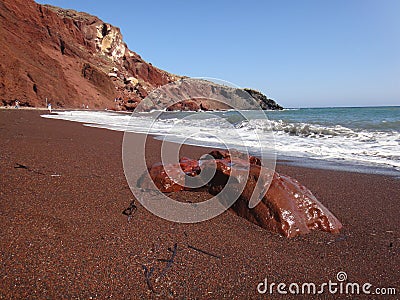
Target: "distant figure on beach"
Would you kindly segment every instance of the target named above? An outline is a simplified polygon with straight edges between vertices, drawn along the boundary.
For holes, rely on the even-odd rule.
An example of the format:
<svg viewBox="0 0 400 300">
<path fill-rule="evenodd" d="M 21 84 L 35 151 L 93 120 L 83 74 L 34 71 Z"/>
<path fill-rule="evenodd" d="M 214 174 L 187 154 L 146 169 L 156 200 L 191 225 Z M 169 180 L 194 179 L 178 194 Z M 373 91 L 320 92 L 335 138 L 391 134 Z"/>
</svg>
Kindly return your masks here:
<svg viewBox="0 0 400 300">
<path fill-rule="evenodd" d="M 19 100 L 15 100 L 15 108 L 18 109 L 19 107 L 20 101 Z"/>
<path fill-rule="evenodd" d="M 52 111 L 51 103 L 48 103 L 47 107 L 49 111 L 50 115 Z"/>
</svg>

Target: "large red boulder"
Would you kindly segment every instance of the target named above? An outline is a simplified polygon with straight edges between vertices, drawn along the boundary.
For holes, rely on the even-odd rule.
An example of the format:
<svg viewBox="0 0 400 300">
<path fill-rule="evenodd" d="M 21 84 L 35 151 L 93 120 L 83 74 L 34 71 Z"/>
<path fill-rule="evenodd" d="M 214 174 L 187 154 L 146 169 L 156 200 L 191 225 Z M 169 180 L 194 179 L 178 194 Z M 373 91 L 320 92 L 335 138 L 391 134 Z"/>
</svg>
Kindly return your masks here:
<svg viewBox="0 0 400 300">
<path fill-rule="evenodd" d="M 200 177 L 204 174 L 210 174 L 209 170 L 214 171 L 212 179 L 207 184 L 210 193 L 219 197 L 222 203 L 228 203 L 235 194 L 239 196 L 232 208 L 238 215 L 270 231 L 287 237 L 291 237 L 308 233 L 312 230 L 319 230 L 332 233 L 338 233 L 342 226 L 339 220 L 326 208 L 318 201 L 311 191 L 290 176 L 281 175 L 276 172 L 262 172 L 261 162 L 258 158 L 234 152 L 234 155 L 226 151 L 215 150 L 206 158 L 199 161 L 186 158 L 182 158 L 179 164 L 172 164 L 164 166 L 160 163 L 153 165 L 149 170 L 150 176 L 156 187 L 162 192 L 174 192 L 192 189 L 182 185 L 185 179 L 185 174 L 191 177 Z M 254 208 L 248 208 L 254 192 L 260 201 Z M 148 179 L 141 182 L 141 187 L 147 189 L 155 188 Z M 257 187 L 257 182 L 261 182 L 261 189 Z M 247 178 L 245 182 L 241 182 L 242 178 Z M 231 176 L 234 179 L 227 183 Z"/>
<path fill-rule="evenodd" d="M 200 173 L 199 161 L 184 157 L 180 159 L 179 164 L 172 164 L 164 165 L 161 163 L 157 163 L 153 164 L 149 171 L 150 178 L 144 175 L 141 179 L 140 186 L 145 189 L 154 189 L 153 182 L 159 191 L 166 193 L 175 192 L 185 190 L 191 190 L 180 183 L 185 182 L 185 175 L 189 176 L 194 177 Z M 149 182 L 151 178 L 152 182 Z"/>
</svg>

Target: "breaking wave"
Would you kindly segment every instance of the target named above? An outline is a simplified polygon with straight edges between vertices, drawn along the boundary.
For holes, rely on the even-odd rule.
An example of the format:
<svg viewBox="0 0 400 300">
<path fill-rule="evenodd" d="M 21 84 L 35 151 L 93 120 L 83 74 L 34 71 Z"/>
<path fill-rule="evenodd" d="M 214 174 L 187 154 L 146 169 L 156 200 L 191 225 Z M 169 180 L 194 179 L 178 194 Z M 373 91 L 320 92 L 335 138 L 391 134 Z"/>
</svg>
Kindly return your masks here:
<svg viewBox="0 0 400 300">
<path fill-rule="evenodd" d="M 56 115 L 46 115 L 42 117 L 75 121 L 84 123 L 88 126 L 99 127 L 120 131 L 127 130 L 140 133 L 149 133 L 163 138 L 170 141 L 209 147 L 223 147 L 219 138 L 223 136 L 230 146 L 240 149 L 245 147 L 251 151 L 257 151 L 255 146 L 259 141 L 274 148 L 278 155 L 342 162 L 354 163 L 369 166 L 377 166 L 389 168 L 400 171 L 400 131 L 392 128 L 397 128 L 399 121 L 387 122 L 381 122 L 369 130 L 367 125 L 362 128 L 352 128 L 341 125 L 324 125 L 307 122 L 295 122 L 282 118 L 268 121 L 256 115 L 246 119 L 239 115 L 228 112 L 200 113 L 195 114 L 179 112 L 165 114 L 152 125 L 149 114 L 144 114 L 131 119 L 130 115 L 115 113 L 79 111 L 61 112 Z M 275 140 L 271 142 L 271 130 Z M 274 111 L 274 117 L 279 115 Z M 151 126 L 151 132 L 147 131 Z M 186 118 L 189 114 L 191 118 Z"/>
</svg>

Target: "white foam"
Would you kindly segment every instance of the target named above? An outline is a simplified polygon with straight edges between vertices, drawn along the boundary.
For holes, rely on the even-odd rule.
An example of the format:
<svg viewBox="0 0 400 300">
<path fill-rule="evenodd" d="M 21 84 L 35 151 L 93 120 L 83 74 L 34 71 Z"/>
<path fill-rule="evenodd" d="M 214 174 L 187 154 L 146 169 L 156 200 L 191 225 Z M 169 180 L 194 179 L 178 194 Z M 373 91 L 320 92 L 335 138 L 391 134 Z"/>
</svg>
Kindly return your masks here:
<svg viewBox="0 0 400 300">
<path fill-rule="evenodd" d="M 257 153 L 259 141 L 265 146 L 269 146 L 268 151 L 273 151 L 270 147 L 275 147 L 277 153 L 287 156 L 304 157 L 316 159 L 347 161 L 367 165 L 383 166 L 400 169 L 400 133 L 396 131 L 358 131 L 338 125 L 325 127 L 313 124 L 301 123 L 288 123 L 281 120 L 268 121 L 264 119 L 245 120 L 237 124 L 232 125 L 222 118 L 223 112 L 220 116 L 202 113 L 186 118 L 178 118 L 179 114 L 169 114 L 170 118 L 158 119 L 153 123 L 153 115 L 148 112 L 132 118 L 127 114 L 107 112 L 79 111 L 67 111 L 56 114 L 41 116 L 47 118 L 60 119 L 84 123 L 88 126 L 106 128 L 111 130 L 136 132 L 164 136 L 166 140 L 196 145 L 215 147 L 222 147 L 221 140 L 233 147 L 240 149 L 248 148 L 250 152 Z M 275 145 L 271 139 L 271 128 L 274 133 Z"/>
</svg>

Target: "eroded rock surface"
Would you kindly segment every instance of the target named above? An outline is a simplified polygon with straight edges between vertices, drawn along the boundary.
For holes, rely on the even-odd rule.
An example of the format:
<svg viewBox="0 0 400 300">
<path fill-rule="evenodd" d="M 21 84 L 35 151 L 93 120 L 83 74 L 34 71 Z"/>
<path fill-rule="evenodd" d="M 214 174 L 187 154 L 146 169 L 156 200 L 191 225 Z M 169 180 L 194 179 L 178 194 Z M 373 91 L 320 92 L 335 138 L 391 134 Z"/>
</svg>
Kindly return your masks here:
<svg viewBox="0 0 400 300">
<path fill-rule="evenodd" d="M 308 233 L 312 230 L 319 230 L 332 233 L 338 233 L 342 227 L 340 221 L 316 199 L 312 192 L 296 180 L 291 177 L 272 172 L 261 173 L 261 162 L 258 158 L 237 153 L 231 157 L 231 152 L 214 150 L 209 154 L 215 159 L 203 159 L 198 161 L 186 158 L 182 158 L 179 163 L 164 166 L 160 163 L 153 165 L 149 170 L 150 177 L 161 192 L 174 192 L 191 189 L 176 182 L 184 183 L 185 174 L 199 179 L 211 169 L 215 169 L 215 174 L 207 184 L 208 189 L 210 193 L 219 197 L 221 202 L 226 202 L 231 195 L 239 192 L 239 197 L 232 207 L 238 215 L 268 230 L 287 237 L 291 237 Z M 253 208 L 249 208 L 249 202 L 255 190 L 261 201 Z M 145 189 L 154 189 L 148 179 L 140 181 L 140 186 Z M 221 193 L 231 176 L 235 179 L 227 187 L 228 192 Z M 259 191 L 255 188 L 258 181 L 261 181 L 263 189 Z M 241 182 L 242 178 L 246 178 L 246 182 Z"/>
<path fill-rule="evenodd" d="M 161 163 L 155 163 L 149 170 L 150 178 L 142 176 L 140 186 L 145 189 L 154 189 L 153 183 L 162 193 L 176 192 L 184 190 L 190 190 L 190 188 L 186 188 L 184 185 L 180 184 L 185 182 L 185 174 L 191 177 L 195 177 L 200 173 L 200 169 L 198 160 L 194 160 L 189 158 L 184 157 L 180 159 L 179 164 L 170 164 L 165 166 Z"/>
<path fill-rule="evenodd" d="M 265 95 L 258 91 L 251 89 L 245 88 L 244 90 L 250 94 L 258 103 L 263 110 L 283 110 L 283 107 L 278 104 L 272 99 L 267 98 Z"/>
</svg>

